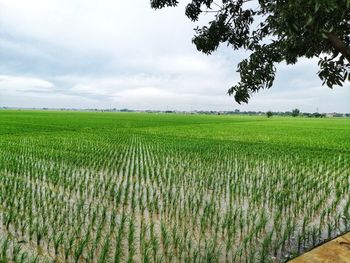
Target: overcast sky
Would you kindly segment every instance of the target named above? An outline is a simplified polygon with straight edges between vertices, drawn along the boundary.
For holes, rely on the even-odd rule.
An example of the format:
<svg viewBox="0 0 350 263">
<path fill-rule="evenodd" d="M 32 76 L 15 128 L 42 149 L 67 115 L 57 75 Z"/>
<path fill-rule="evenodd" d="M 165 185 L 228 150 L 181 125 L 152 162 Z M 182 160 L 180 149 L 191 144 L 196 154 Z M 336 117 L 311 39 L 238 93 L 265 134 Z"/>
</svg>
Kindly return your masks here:
<svg viewBox="0 0 350 263">
<path fill-rule="evenodd" d="M 314 112 L 318 110 L 322 112 L 350 112 L 350 86 L 336 88 L 332 90 L 321 86 L 321 82 L 317 76 L 317 61 L 303 60 L 294 66 L 278 65 L 277 79 L 272 89 L 256 94 L 249 104 L 241 106 L 234 102 L 233 98 L 226 95 L 227 89 L 239 80 L 236 71 L 237 63 L 245 56 L 244 52 L 236 52 L 226 47 L 222 47 L 214 54 L 209 56 L 199 53 L 191 42 L 194 27 L 207 21 L 210 17 L 204 17 L 198 24 L 190 22 L 184 15 L 184 6 L 155 11 L 151 9 L 148 0 L 29 0 L 0 0 L 0 107 L 29 107 L 110 108 L 192 110 L 276 110 L 286 111 L 297 107 L 303 111 Z"/>
</svg>

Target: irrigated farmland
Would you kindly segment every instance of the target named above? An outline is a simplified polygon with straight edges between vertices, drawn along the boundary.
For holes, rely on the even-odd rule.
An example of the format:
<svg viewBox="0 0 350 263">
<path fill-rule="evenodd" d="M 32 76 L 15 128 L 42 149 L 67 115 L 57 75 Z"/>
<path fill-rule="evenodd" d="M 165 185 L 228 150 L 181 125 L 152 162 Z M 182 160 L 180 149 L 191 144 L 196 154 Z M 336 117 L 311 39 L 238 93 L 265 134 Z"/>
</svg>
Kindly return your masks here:
<svg viewBox="0 0 350 263">
<path fill-rule="evenodd" d="M 0 111 L 0 262 L 248 262 L 282 262 L 350 229 L 350 119 L 265 118 L 261 117 L 123 113 L 95 113 L 32 111 Z"/>
</svg>

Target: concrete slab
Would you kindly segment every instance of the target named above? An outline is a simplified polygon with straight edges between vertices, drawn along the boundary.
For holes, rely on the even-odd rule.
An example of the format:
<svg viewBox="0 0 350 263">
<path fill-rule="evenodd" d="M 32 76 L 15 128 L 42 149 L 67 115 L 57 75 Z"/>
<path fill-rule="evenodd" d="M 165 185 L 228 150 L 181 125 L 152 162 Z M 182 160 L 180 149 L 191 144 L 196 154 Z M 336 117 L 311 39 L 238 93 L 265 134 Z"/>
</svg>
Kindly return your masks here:
<svg viewBox="0 0 350 263">
<path fill-rule="evenodd" d="M 344 235 L 330 241 L 302 255 L 294 259 L 289 261 L 289 263 L 350 263 L 350 232 Z"/>
</svg>

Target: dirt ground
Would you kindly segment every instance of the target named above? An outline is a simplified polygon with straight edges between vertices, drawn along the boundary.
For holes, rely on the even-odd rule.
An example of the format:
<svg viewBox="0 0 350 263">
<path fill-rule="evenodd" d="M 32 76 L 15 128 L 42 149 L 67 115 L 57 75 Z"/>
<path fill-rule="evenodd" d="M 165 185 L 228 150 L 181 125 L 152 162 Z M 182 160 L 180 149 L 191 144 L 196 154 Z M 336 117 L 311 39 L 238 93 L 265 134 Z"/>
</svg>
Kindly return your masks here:
<svg viewBox="0 0 350 263">
<path fill-rule="evenodd" d="M 300 256 L 288 262 L 290 263 L 350 263 L 350 232 L 344 235 L 328 242 Z"/>
</svg>

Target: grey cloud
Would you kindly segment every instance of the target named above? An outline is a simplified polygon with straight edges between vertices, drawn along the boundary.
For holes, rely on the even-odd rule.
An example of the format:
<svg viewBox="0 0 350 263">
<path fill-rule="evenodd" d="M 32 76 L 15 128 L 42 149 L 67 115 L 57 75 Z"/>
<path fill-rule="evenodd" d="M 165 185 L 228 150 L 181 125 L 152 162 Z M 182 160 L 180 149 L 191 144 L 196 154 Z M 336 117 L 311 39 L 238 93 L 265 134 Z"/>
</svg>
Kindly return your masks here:
<svg viewBox="0 0 350 263">
<path fill-rule="evenodd" d="M 325 111 L 350 111 L 350 105 L 345 102 L 350 100 L 350 91 L 348 86 L 341 89 L 329 90 L 325 87 L 321 88 L 321 82 L 316 75 L 317 67 L 315 61 L 302 60 L 294 66 L 279 65 L 275 84 L 272 89 L 254 95 L 249 105 L 237 105 L 232 98 L 226 95 L 227 89 L 238 80 L 237 64 L 242 58 L 247 57 L 248 52 L 236 52 L 226 47 L 220 47 L 217 53 L 209 57 L 197 52 L 191 41 L 194 25 L 184 15 L 184 4 L 179 8 L 156 11 L 150 9 L 148 1 L 126 1 L 102 0 L 98 2 L 91 0 L 60 0 L 0 1 L 0 75 L 6 76 L 7 83 L 0 81 L 0 106 L 61 107 L 75 107 L 79 108 L 94 107 L 127 107 L 141 109 L 186 109 L 231 110 L 237 108 L 244 110 L 289 110 L 294 107 L 298 107 L 305 111 L 312 111 L 317 107 Z M 35 86 L 36 81 L 51 84 L 45 88 Z M 203 24 L 211 18 L 206 15 L 199 23 Z"/>
</svg>

